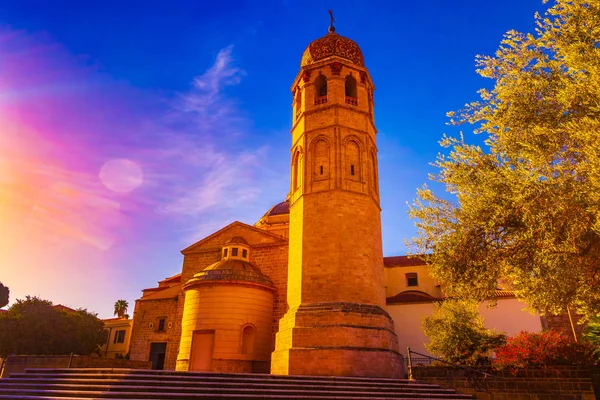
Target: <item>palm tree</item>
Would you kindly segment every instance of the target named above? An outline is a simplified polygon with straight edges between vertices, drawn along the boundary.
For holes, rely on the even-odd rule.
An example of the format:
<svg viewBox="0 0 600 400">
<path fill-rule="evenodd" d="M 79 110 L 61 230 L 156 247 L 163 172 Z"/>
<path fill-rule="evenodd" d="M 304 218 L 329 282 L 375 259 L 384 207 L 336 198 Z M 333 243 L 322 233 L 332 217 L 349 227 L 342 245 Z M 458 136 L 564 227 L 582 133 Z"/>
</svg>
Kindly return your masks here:
<svg viewBox="0 0 600 400">
<path fill-rule="evenodd" d="M 0 283 L 0 308 L 1 308 L 7 305 L 9 301 L 9 292 L 10 294 L 9 288 Z"/>
<path fill-rule="evenodd" d="M 119 300 L 115 302 L 114 309 L 114 315 L 118 316 L 118 318 L 122 318 L 126 317 L 127 313 L 128 306 L 129 306 L 127 301 L 125 300 Z"/>
</svg>

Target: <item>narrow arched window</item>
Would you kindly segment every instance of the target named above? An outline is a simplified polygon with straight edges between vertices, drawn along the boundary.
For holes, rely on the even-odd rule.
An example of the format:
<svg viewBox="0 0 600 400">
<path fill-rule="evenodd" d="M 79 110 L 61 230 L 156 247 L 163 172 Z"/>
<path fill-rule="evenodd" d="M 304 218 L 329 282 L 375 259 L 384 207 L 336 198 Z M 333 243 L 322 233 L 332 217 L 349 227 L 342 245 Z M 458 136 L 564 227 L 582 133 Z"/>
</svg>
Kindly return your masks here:
<svg viewBox="0 0 600 400">
<path fill-rule="evenodd" d="M 248 325 L 243 328 L 242 335 L 242 343 L 241 350 L 242 354 L 254 354 L 255 334 L 255 327 Z"/>
<path fill-rule="evenodd" d="M 352 98 L 356 99 L 357 97 L 357 84 L 356 80 L 353 76 L 349 75 L 346 77 L 345 84 L 345 95 Z"/>
<path fill-rule="evenodd" d="M 314 84 L 315 88 L 315 105 L 320 104 L 326 103 L 327 101 L 327 81 L 324 75 L 319 75 L 315 80 Z"/>
</svg>

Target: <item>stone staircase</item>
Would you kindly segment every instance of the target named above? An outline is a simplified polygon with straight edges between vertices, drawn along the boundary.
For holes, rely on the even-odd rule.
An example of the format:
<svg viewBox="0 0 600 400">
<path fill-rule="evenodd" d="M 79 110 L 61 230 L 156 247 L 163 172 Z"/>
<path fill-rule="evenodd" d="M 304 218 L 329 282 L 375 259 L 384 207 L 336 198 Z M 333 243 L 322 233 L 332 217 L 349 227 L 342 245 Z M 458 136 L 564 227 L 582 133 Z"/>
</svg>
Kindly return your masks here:
<svg viewBox="0 0 600 400">
<path fill-rule="evenodd" d="M 373 400 L 394 399 L 473 399 L 470 395 L 457 394 L 454 390 L 444 389 L 437 385 L 429 384 L 403 379 L 389 379 L 345 377 L 291 376 L 247 374 L 206 373 L 99 368 L 92 369 L 28 369 L 23 373 L 14 373 L 8 378 L 0 379 L 0 399 L 138 399 L 249 399 L 315 399 L 338 400 L 369 399 Z"/>
</svg>

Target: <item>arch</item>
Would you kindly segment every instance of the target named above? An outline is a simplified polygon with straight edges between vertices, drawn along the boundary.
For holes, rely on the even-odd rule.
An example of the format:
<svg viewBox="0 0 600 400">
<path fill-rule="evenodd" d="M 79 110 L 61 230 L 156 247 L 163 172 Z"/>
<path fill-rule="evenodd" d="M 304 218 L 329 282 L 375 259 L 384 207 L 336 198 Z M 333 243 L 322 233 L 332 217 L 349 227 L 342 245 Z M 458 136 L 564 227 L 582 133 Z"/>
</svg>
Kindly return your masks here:
<svg viewBox="0 0 600 400">
<path fill-rule="evenodd" d="M 345 96 L 357 99 L 357 82 L 355 78 L 351 75 L 347 75 L 345 79 Z"/>
<path fill-rule="evenodd" d="M 315 139 L 312 149 L 313 178 L 316 179 L 329 178 L 330 160 L 330 155 L 329 144 L 324 138 L 320 137 L 320 138 Z"/>
<path fill-rule="evenodd" d="M 255 345 L 256 329 L 254 325 L 250 324 L 247 324 L 241 327 L 241 354 L 253 354 Z"/>
<path fill-rule="evenodd" d="M 370 176 L 371 186 L 376 194 L 377 192 L 378 194 L 378 177 L 377 164 L 377 160 L 375 155 L 373 151 L 371 151 L 370 158 L 370 168 L 371 172 Z"/>
<path fill-rule="evenodd" d="M 301 176 L 302 172 L 301 159 L 301 149 L 299 148 L 295 150 L 292 160 L 292 175 L 291 180 L 292 188 L 292 192 L 298 190 L 301 184 Z"/>
<path fill-rule="evenodd" d="M 351 139 L 346 141 L 345 146 L 345 178 L 353 180 L 360 181 L 361 177 L 361 167 L 360 146 L 356 140 Z"/>
<path fill-rule="evenodd" d="M 327 80 L 325 76 L 321 74 L 319 74 L 315 80 L 314 82 L 315 90 L 315 96 L 316 98 L 320 97 L 327 96 Z"/>
</svg>

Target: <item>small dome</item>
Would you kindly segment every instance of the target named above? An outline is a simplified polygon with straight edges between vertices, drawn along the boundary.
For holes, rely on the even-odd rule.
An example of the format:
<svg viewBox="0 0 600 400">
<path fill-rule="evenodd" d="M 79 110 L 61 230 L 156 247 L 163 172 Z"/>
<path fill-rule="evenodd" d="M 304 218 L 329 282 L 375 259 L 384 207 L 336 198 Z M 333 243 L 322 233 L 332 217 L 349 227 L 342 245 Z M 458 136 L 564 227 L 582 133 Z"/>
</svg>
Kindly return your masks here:
<svg viewBox="0 0 600 400">
<path fill-rule="evenodd" d="M 290 205 L 288 200 L 281 202 L 272 207 L 266 214 L 268 216 L 280 215 L 285 214 L 289 214 L 290 210 L 289 209 Z"/>
<path fill-rule="evenodd" d="M 237 236 L 235 236 L 225 243 L 227 244 L 225 245 L 236 244 L 243 244 L 248 245 L 247 241 L 241 237 Z"/>
<path fill-rule="evenodd" d="M 364 61 L 362 52 L 357 44 L 353 41 L 345 37 L 339 35 L 334 32 L 329 32 L 328 34 L 311 42 L 302 55 L 301 66 L 306 66 L 325 58 L 332 56 L 338 56 L 346 59 L 361 67 L 364 66 Z"/>
<path fill-rule="evenodd" d="M 222 260 L 209 266 L 202 271 L 194 275 L 193 279 L 196 281 L 237 281 L 254 282 L 269 286 L 273 285 L 272 281 L 260 271 L 257 267 L 246 261 L 234 259 L 225 259 L 227 260 Z"/>
</svg>

